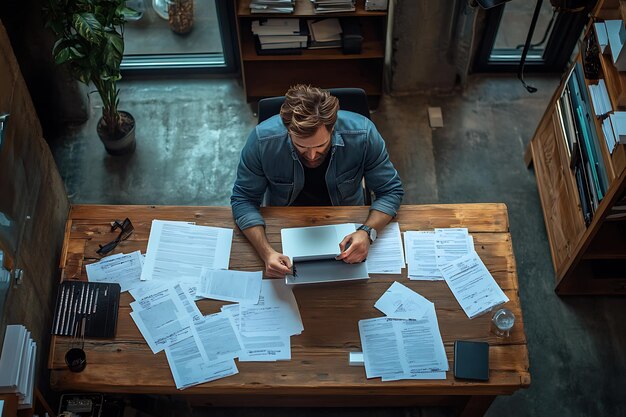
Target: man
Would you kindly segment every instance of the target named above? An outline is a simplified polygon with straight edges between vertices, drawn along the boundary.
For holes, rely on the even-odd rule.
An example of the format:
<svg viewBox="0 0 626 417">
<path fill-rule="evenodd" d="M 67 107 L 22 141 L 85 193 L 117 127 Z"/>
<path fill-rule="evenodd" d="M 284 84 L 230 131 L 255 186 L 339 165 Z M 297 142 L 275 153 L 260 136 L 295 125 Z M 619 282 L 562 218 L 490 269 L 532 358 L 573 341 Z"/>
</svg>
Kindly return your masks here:
<svg viewBox="0 0 626 417">
<path fill-rule="evenodd" d="M 381 231 L 396 214 L 404 193 L 398 174 L 391 163 L 382 138 L 371 121 L 364 116 L 339 109 L 338 99 L 324 90 L 306 85 L 296 85 L 288 90 L 279 114 L 259 124 L 250 135 L 242 151 L 231 201 L 235 221 L 265 263 L 267 277 L 282 277 L 291 272 L 291 263 L 288 257 L 276 251 L 269 243 L 265 234 L 265 224 L 259 210 L 266 193 L 271 206 L 317 206 L 364 205 L 364 195 L 361 181 L 363 177 L 376 198 L 363 225 L 355 232 L 345 237 L 340 244 L 341 253 L 337 259 L 350 263 L 362 262 L 366 259 L 370 245 L 375 240 L 377 231 Z"/>
</svg>

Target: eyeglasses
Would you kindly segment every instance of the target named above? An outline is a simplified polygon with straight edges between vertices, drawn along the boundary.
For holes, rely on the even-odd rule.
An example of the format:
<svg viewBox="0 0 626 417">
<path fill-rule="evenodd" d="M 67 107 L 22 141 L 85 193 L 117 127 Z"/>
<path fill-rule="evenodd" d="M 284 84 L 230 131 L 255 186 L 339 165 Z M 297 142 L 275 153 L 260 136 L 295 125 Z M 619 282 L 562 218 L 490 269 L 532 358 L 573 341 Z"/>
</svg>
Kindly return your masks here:
<svg viewBox="0 0 626 417">
<path fill-rule="evenodd" d="M 111 223 L 111 232 L 115 231 L 116 229 L 120 228 L 120 232 L 116 239 L 104 245 L 99 245 L 99 249 L 95 251 L 100 255 L 104 255 L 107 254 L 113 250 L 121 241 L 128 239 L 134 230 L 134 227 L 128 217 L 122 222 L 116 220 Z"/>
</svg>

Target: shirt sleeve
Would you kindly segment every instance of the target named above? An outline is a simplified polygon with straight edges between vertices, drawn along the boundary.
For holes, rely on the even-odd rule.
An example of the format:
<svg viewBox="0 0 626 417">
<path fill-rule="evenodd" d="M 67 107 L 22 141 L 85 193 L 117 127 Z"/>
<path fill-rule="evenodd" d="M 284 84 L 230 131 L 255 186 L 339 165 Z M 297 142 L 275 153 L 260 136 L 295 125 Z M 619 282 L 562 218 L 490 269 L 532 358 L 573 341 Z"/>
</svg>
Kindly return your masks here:
<svg viewBox="0 0 626 417">
<path fill-rule="evenodd" d="M 267 179 L 264 172 L 261 160 L 258 137 L 255 129 L 251 132 L 243 149 L 242 150 L 237 170 L 237 174 L 231 197 L 231 206 L 234 219 L 239 228 L 242 230 L 255 226 L 260 225 L 266 226 L 264 220 L 259 210 L 267 187 Z"/>
<path fill-rule="evenodd" d="M 373 123 L 370 123 L 368 134 L 367 150 L 365 160 L 364 174 L 366 185 L 377 196 L 371 205 L 370 210 L 374 209 L 395 217 L 402 201 L 404 192 L 400 178 L 389 157 L 384 140 Z"/>
</svg>

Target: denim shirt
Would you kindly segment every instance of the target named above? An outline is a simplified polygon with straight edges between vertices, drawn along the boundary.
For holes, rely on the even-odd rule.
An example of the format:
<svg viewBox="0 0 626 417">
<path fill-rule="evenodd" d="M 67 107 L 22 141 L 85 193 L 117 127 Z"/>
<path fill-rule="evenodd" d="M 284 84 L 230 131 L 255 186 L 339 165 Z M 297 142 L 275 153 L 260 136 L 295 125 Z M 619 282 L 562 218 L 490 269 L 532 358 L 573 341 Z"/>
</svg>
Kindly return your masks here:
<svg viewBox="0 0 626 417">
<path fill-rule="evenodd" d="M 364 116 L 351 112 L 340 110 L 332 135 L 329 156 L 330 160 L 325 177 L 329 195 L 333 206 L 364 204 L 364 196 L 361 183 L 363 176 L 368 187 L 376 196 L 370 208 L 393 216 L 397 214 L 404 193 L 399 176 L 389 158 L 384 141 L 372 122 Z M 242 151 L 231 199 L 231 203 L 234 219 L 241 230 L 251 227 L 265 224 L 259 210 L 267 189 L 270 206 L 288 206 L 294 201 L 304 187 L 304 169 L 280 116 L 276 115 L 259 124 L 251 133 Z"/>
</svg>

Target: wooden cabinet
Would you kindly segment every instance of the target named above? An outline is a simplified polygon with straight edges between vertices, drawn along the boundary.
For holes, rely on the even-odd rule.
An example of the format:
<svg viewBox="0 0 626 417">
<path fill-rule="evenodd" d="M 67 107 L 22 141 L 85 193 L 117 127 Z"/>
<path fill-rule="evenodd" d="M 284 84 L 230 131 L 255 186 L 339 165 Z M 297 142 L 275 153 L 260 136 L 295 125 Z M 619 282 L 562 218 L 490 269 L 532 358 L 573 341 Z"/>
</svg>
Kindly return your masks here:
<svg viewBox="0 0 626 417">
<path fill-rule="evenodd" d="M 315 14 L 312 4 L 309 0 L 296 0 L 294 13 L 290 14 L 268 14 L 250 13 L 249 0 L 236 0 L 236 18 L 238 40 L 240 52 L 242 76 L 247 102 L 255 102 L 262 98 L 283 95 L 291 85 L 305 83 L 324 88 L 355 87 L 364 89 L 374 106 L 382 94 L 383 73 L 387 25 L 387 11 L 365 11 L 364 0 L 356 0 L 356 11 L 347 13 Z M 251 28 L 251 21 L 268 18 L 319 19 L 335 17 L 340 18 L 349 17 L 358 19 L 363 38 L 361 54 L 344 54 L 340 48 L 330 49 L 303 49 L 300 55 L 257 55 Z"/>
<path fill-rule="evenodd" d="M 581 196 L 580 187 L 571 160 L 571 153 L 568 149 L 566 117 L 561 109 L 560 99 L 568 85 L 565 77 L 555 93 L 527 149 L 526 162 L 534 164 L 537 181 L 556 277 L 556 293 L 561 294 L 626 294 L 626 146 L 618 144 L 611 153 L 604 137 L 601 118 L 593 117 L 589 125 L 597 135 L 599 161 L 605 166 L 608 185 L 591 218 L 586 223 Z M 615 69 L 609 56 L 599 54 L 601 66 L 598 79 L 603 79 L 614 111 L 626 111 L 626 74 Z M 598 17 L 619 15 L 619 10 L 613 10 L 616 2 L 600 2 L 593 14 Z M 583 90 L 590 97 L 589 86 L 599 81 L 585 78 Z M 575 62 L 582 63 L 582 58 L 579 54 Z M 591 24 L 586 35 L 592 30 Z"/>
</svg>

